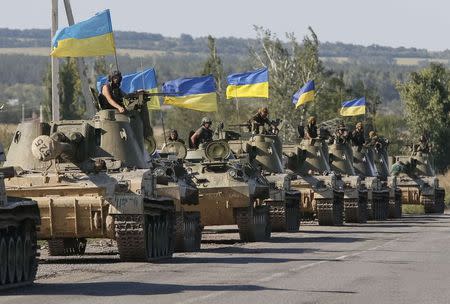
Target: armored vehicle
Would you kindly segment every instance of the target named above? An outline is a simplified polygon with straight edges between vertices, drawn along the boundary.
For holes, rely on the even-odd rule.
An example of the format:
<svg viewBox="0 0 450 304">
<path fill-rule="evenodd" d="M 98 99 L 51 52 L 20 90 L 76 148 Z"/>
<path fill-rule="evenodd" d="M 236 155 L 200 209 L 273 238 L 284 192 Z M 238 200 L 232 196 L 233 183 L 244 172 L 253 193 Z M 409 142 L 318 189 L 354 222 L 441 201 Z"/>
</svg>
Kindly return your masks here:
<svg viewBox="0 0 450 304">
<path fill-rule="evenodd" d="M 265 202 L 269 195 L 269 182 L 256 168 L 251 165 L 248 159 L 236 159 L 231 151 L 227 142 L 223 140 L 215 140 L 206 144 L 200 144 L 199 149 L 188 149 L 184 164 L 192 174 L 199 190 L 199 205 L 184 206 L 184 211 L 191 211 L 200 212 L 202 226 L 230 225 L 238 224 L 240 239 L 245 242 L 262 241 L 270 239 L 271 229 L 269 215 L 269 208 Z"/>
<path fill-rule="evenodd" d="M 388 141 L 386 140 L 382 146 L 378 147 L 372 147 L 369 151 L 373 156 L 373 160 L 379 177 L 389 190 L 389 207 L 388 218 L 400 218 L 402 215 L 402 208 L 401 191 L 397 184 L 397 176 L 391 176 L 389 172 L 389 161 L 387 145 L 388 147 Z"/>
<path fill-rule="evenodd" d="M 270 188 L 270 197 L 265 201 L 270 209 L 270 218 L 272 227 L 272 231 L 298 232 L 300 223 L 300 210 L 299 206 L 300 194 L 297 190 L 291 188 L 291 180 L 295 175 L 285 172 L 282 157 L 283 150 L 281 141 L 278 135 L 279 130 L 278 127 L 281 123 L 281 120 L 272 121 L 272 128 L 267 130 L 253 123 L 245 123 L 231 126 L 234 127 L 245 128 L 239 132 L 219 130 L 219 137 L 230 138 L 229 143 L 238 158 L 242 155 L 248 157 L 253 166 L 260 169 L 262 173 L 269 182 Z M 233 136 L 225 136 L 229 133 L 237 135 L 231 138 Z"/>
<path fill-rule="evenodd" d="M 445 195 L 445 190 L 439 186 L 439 182 L 431 165 L 432 161 L 431 157 L 429 153 L 417 152 L 413 152 L 411 156 L 395 156 L 392 160 L 392 173 L 397 176 L 398 187 L 401 189 L 401 199 L 403 204 L 423 205 L 424 207 L 425 213 L 444 213 L 445 205 L 444 199 Z"/>
<path fill-rule="evenodd" d="M 143 101 L 141 97 L 129 103 L 127 113 L 119 113 L 114 110 L 99 110 L 92 120 L 67 120 L 48 123 L 32 122 L 25 122 L 19 125 L 12 142 L 8 155 L 7 165 L 15 166 L 16 176 L 6 179 L 6 189 L 9 196 L 29 197 L 37 201 L 40 210 L 41 222 L 38 238 L 49 240 L 49 252 L 53 255 L 80 254 L 84 252 L 87 238 L 115 238 L 121 259 L 127 261 L 146 261 L 171 256 L 174 249 L 175 206 L 173 199 L 158 195 L 156 188 L 157 179 L 145 151 L 145 143 L 152 145 L 152 139 L 144 135 L 144 126 L 138 107 L 144 105 Z"/>
<path fill-rule="evenodd" d="M 389 210 L 390 192 L 386 182 L 384 182 L 377 176 L 379 175 L 375 165 L 374 154 L 374 148 L 370 146 L 362 147 L 352 146 L 353 164 L 356 174 L 362 177 L 365 184 L 368 189 L 368 218 L 376 220 L 384 220 L 388 218 Z"/>
<path fill-rule="evenodd" d="M 286 168 L 297 174 L 291 182 L 291 187 L 296 190 L 300 191 L 301 195 L 300 203 L 302 212 L 304 218 L 317 218 L 319 225 L 343 225 L 344 195 L 344 185 L 339 175 L 332 173 L 327 160 L 324 148 L 326 144 L 324 138 L 320 138 L 310 140 L 302 139 L 299 144 L 287 145 L 283 145 L 284 150 L 287 157 Z"/>
<path fill-rule="evenodd" d="M 161 158 L 156 158 L 153 162 L 157 179 L 161 180 L 157 185 L 157 190 L 158 195 L 169 197 L 174 200 L 176 211 L 175 238 L 175 251 L 185 252 L 198 251 L 201 245 L 201 231 L 200 212 L 196 211 L 186 211 L 184 206 L 193 205 L 198 205 L 199 201 L 199 196 L 198 189 L 194 182 L 190 173 L 189 174 L 183 164 L 183 159 L 186 154 L 186 149 L 182 143 L 174 142 L 164 146 L 160 154 Z"/>
<path fill-rule="evenodd" d="M 367 191 L 366 186 L 371 187 L 371 183 L 363 183 L 360 177 L 356 175 L 355 171 L 352 165 L 352 154 L 348 143 L 335 138 L 328 146 L 328 160 L 330 165 L 330 169 L 334 172 L 341 175 L 344 186 L 344 207 L 345 221 L 351 223 L 365 223 L 367 220 L 367 214 L 368 198 L 372 200 L 372 190 Z"/>
<path fill-rule="evenodd" d="M 35 201 L 23 198 L 7 196 L 5 190 L 4 178 L 11 178 L 14 174 L 14 169 L 10 167 L 0 168 L 0 290 L 32 283 L 36 276 L 37 266 L 37 240 L 36 236 L 37 226 L 40 222 L 39 214 L 39 210 Z M 0 162 L 5 161 L 5 155 L 0 143 Z"/>
</svg>

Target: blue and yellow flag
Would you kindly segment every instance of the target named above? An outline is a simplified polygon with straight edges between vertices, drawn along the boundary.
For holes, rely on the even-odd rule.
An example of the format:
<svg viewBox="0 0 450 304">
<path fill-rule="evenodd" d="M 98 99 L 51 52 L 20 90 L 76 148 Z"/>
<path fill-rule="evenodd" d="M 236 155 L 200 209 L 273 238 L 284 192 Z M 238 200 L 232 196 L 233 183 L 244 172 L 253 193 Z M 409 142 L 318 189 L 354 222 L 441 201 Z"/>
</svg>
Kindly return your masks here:
<svg viewBox="0 0 450 304">
<path fill-rule="evenodd" d="M 155 70 L 152 68 L 143 71 L 125 75 L 122 78 L 121 86 L 120 87 L 123 92 L 127 93 L 131 93 L 135 92 L 139 90 L 144 90 L 150 93 L 158 93 L 156 74 Z M 158 96 L 153 96 L 147 103 L 148 109 L 152 110 L 156 110 L 160 109 L 160 104 Z M 97 90 L 101 93 L 102 86 L 108 82 L 108 76 L 102 76 L 97 79 Z"/>
<path fill-rule="evenodd" d="M 342 107 L 340 111 L 340 115 L 345 116 L 351 116 L 364 115 L 366 111 L 366 102 L 365 97 L 362 97 L 362 98 L 346 101 L 342 103 Z"/>
<path fill-rule="evenodd" d="M 169 95 L 164 97 L 164 104 L 169 105 L 206 112 L 212 112 L 217 111 L 217 99 L 215 81 L 212 75 L 199 77 L 183 78 L 169 81 L 164 83 L 162 88 L 162 92 Z"/>
<path fill-rule="evenodd" d="M 315 85 L 313 80 L 310 80 L 293 95 L 292 101 L 296 108 L 306 103 L 314 100 L 315 90 Z"/>
<path fill-rule="evenodd" d="M 52 40 L 52 50 L 50 55 L 54 57 L 78 57 L 101 56 L 115 53 L 115 46 L 111 20 L 109 9 L 105 11 L 98 13 L 93 17 L 87 20 L 75 24 L 57 31 Z"/>
<path fill-rule="evenodd" d="M 227 80 L 228 84 L 226 91 L 226 99 L 237 98 L 258 97 L 267 98 L 269 97 L 268 70 L 267 68 L 262 68 L 257 70 L 248 72 L 232 74 L 227 76 Z"/>
</svg>

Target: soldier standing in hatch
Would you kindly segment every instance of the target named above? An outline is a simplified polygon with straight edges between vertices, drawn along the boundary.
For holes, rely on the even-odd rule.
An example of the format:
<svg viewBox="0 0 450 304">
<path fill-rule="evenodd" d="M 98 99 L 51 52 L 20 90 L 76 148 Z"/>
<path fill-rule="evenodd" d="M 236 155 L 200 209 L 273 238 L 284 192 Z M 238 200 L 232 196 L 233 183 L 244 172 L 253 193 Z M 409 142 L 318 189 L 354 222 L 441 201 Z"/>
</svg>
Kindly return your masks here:
<svg viewBox="0 0 450 304">
<path fill-rule="evenodd" d="M 269 112 L 267 107 L 263 107 L 257 110 L 259 111 L 247 122 L 251 125 L 251 129 L 253 133 L 254 131 L 256 135 L 260 133 L 260 127 L 263 127 L 263 131 L 264 130 L 264 126 L 267 124 L 270 128 L 272 125 L 271 121 L 268 118 Z M 264 131 L 262 132 L 265 133 Z"/>
<path fill-rule="evenodd" d="M 192 144 L 195 148 L 198 148 L 200 144 L 205 143 L 212 141 L 213 135 L 213 130 L 211 130 L 212 121 L 211 119 L 207 117 L 203 117 L 201 122 L 202 124 L 200 128 L 191 136 L 190 140 Z"/>
<path fill-rule="evenodd" d="M 419 143 L 414 146 L 414 151 L 417 152 L 430 153 L 430 146 L 427 138 L 425 135 L 421 135 L 419 139 Z"/>
<path fill-rule="evenodd" d="M 124 104 L 123 103 L 123 99 L 125 95 L 120 88 L 122 77 L 120 71 L 113 71 L 108 77 L 108 82 L 102 86 L 100 95 L 99 96 L 99 101 L 102 109 L 115 109 L 121 113 L 125 112 Z"/>
<path fill-rule="evenodd" d="M 351 140 L 354 146 L 361 147 L 365 144 L 364 129 L 362 122 L 358 122 L 355 129 L 351 134 Z"/>
<path fill-rule="evenodd" d="M 317 138 L 318 134 L 317 130 L 316 119 L 314 116 L 312 116 L 308 118 L 308 123 L 305 130 L 305 139 L 313 139 Z"/>
<path fill-rule="evenodd" d="M 170 132 L 168 140 L 170 142 L 179 142 L 183 144 L 184 146 L 185 144 L 184 140 L 180 139 L 178 133 L 176 129 L 171 129 Z"/>
</svg>

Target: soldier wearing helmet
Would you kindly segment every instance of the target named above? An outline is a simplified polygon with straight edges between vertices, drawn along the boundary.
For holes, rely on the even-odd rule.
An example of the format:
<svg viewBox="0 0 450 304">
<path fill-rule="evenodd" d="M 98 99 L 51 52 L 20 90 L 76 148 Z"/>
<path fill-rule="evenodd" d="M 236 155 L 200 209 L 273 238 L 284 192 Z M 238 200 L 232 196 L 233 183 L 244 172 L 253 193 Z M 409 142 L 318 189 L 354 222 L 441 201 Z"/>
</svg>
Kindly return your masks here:
<svg viewBox="0 0 450 304">
<path fill-rule="evenodd" d="M 113 71 L 108 77 L 108 82 L 102 86 L 100 95 L 99 96 L 99 101 L 102 109 L 116 109 L 121 113 L 125 112 L 124 104 L 123 103 L 123 99 L 125 95 L 120 88 L 122 77 L 120 71 Z"/>
<path fill-rule="evenodd" d="M 362 147 L 365 143 L 364 128 L 362 122 L 358 122 L 356 125 L 355 129 L 351 134 L 351 140 L 353 145 L 358 147 Z"/>
<path fill-rule="evenodd" d="M 190 137 L 190 140 L 192 144 L 195 148 L 198 148 L 200 144 L 205 143 L 212 141 L 213 135 L 213 130 L 211 129 L 212 121 L 209 117 L 203 117 L 201 123 L 202 124 L 200 128 Z"/>
<path fill-rule="evenodd" d="M 251 130 L 256 133 L 254 134 L 259 134 L 260 132 L 260 127 L 264 127 L 263 128 L 262 134 L 266 132 L 264 128 L 266 124 L 271 128 L 272 124 L 268 117 L 269 113 L 268 109 L 267 107 L 263 107 L 258 109 L 258 111 L 248 122 L 251 127 Z"/>
<path fill-rule="evenodd" d="M 180 139 L 178 133 L 176 129 L 171 129 L 169 135 L 168 141 L 171 142 L 179 142 L 183 144 L 183 145 L 185 144 L 184 140 Z"/>
<path fill-rule="evenodd" d="M 305 130 L 305 138 L 308 139 L 313 139 L 317 138 L 318 134 L 318 132 L 316 122 L 316 117 L 314 116 L 312 116 L 308 118 L 308 123 Z"/>
<path fill-rule="evenodd" d="M 336 142 L 337 143 L 342 143 L 342 144 L 347 142 L 349 138 L 349 134 L 347 129 L 344 123 L 340 123 L 335 131 L 334 135 L 334 139 Z"/>
</svg>

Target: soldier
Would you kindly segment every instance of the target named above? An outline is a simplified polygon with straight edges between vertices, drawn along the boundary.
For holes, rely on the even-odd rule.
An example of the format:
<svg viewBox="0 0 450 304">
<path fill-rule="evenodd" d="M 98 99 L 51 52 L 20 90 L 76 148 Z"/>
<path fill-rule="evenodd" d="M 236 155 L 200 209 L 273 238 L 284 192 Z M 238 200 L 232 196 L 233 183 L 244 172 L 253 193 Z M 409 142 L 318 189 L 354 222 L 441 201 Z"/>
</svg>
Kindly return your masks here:
<svg viewBox="0 0 450 304">
<path fill-rule="evenodd" d="M 416 152 L 429 153 L 430 151 L 430 146 L 427 138 L 425 135 L 421 135 L 419 139 L 419 143 L 415 145 L 414 146 L 414 151 Z"/>
<path fill-rule="evenodd" d="M 201 122 L 202 124 L 200 128 L 190 137 L 190 140 L 192 144 L 196 149 L 198 148 L 200 144 L 205 143 L 212 141 L 213 135 L 213 130 L 211 130 L 212 121 L 211 119 L 207 117 L 203 117 Z"/>
<path fill-rule="evenodd" d="M 179 142 L 183 144 L 183 145 L 185 144 L 184 140 L 180 139 L 178 133 L 176 129 L 171 129 L 169 135 L 168 141 L 171 142 Z"/>
<path fill-rule="evenodd" d="M 351 140 L 354 146 L 361 147 L 365 144 L 364 130 L 362 122 L 358 122 L 356 125 L 355 129 L 351 134 Z"/>
<path fill-rule="evenodd" d="M 261 132 L 265 133 L 266 132 L 264 128 L 264 127 L 267 123 L 268 126 L 273 126 L 272 122 L 268 119 L 269 112 L 267 107 L 263 107 L 259 109 L 258 110 L 257 114 L 252 117 L 248 122 L 251 126 L 251 130 L 257 134 L 261 133 L 260 132 L 260 127 L 263 127 L 263 131 Z"/>
<path fill-rule="evenodd" d="M 313 116 L 312 116 L 308 118 L 308 123 L 306 127 L 305 134 L 305 139 L 313 139 L 317 138 L 318 134 L 316 123 L 316 118 Z"/>
<path fill-rule="evenodd" d="M 102 86 L 101 91 L 99 95 L 99 99 L 100 105 L 102 109 L 117 109 L 121 113 L 125 112 L 123 101 L 124 96 L 125 96 L 124 92 L 120 88 L 122 77 L 120 71 L 113 71 L 108 77 L 108 82 Z"/>
<path fill-rule="evenodd" d="M 336 143 L 346 143 L 349 138 L 349 134 L 346 127 L 344 123 L 340 123 L 338 127 L 335 132 L 334 137 L 334 141 L 335 139 Z"/>
<path fill-rule="evenodd" d="M 383 148 L 383 142 L 375 131 L 370 131 L 369 134 L 369 145 L 374 147 L 375 149 L 379 150 Z"/>
</svg>

